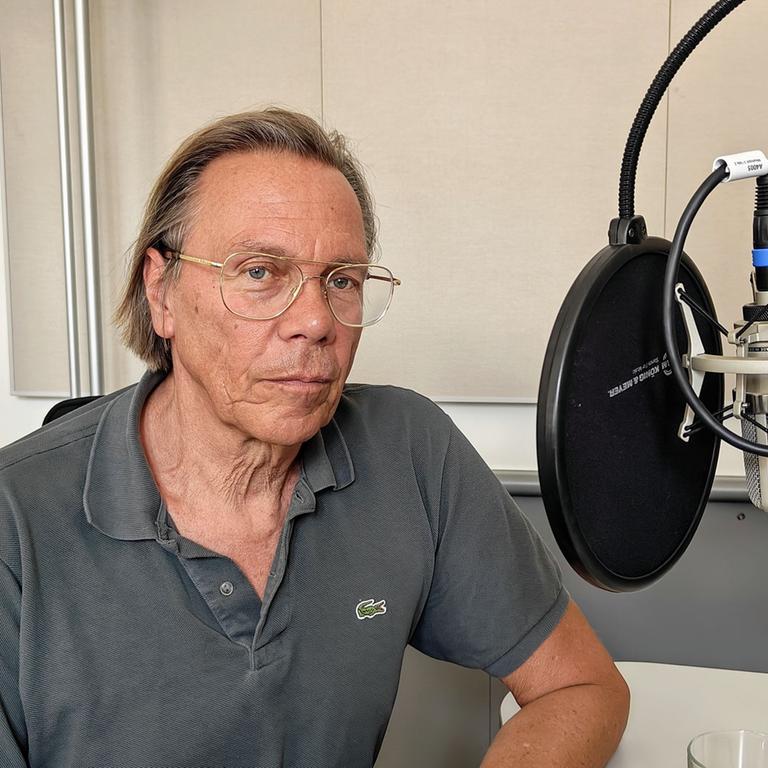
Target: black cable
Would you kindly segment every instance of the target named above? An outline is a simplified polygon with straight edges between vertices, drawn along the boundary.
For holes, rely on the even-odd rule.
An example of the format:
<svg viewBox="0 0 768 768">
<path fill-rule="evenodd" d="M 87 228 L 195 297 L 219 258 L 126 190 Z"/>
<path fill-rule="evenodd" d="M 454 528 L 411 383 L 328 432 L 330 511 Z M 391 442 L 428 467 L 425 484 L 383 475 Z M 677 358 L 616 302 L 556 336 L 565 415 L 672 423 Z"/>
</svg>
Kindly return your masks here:
<svg viewBox="0 0 768 768">
<path fill-rule="evenodd" d="M 622 163 L 619 186 L 619 218 L 629 218 L 634 216 L 634 195 L 637 169 L 640 151 L 652 117 L 671 81 L 687 58 L 706 35 L 726 16 L 745 0 L 719 0 L 695 23 L 670 54 L 662 65 L 645 95 L 632 124 L 625 147 Z"/>
<path fill-rule="evenodd" d="M 722 423 L 727 420 L 733 417 L 732 408 L 733 410 L 733 403 L 732 403 L 717 411 L 712 413 L 712 416 Z M 684 435 L 688 437 L 707 427 L 701 421 L 694 420 L 692 424 L 685 428 Z"/>
<path fill-rule="evenodd" d="M 712 411 L 712 415 L 721 422 L 726 421 L 733 416 L 733 403 L 727 403 L 729 404 L 724 406 L 718 411 Z M 695 419 L 694 419 L 692 424 L 691 424 L 685 428 L 685 434 L 691 434 L 705 428 L 704 427 L 705 425 Z"/>
<path fill-rule="evenodd" d="M 727 166 L 721 163 L 707 178 L 696 191 L 686 207 L 677 226 L 668 257 L 663 286 L 663 309 L 662 313 L 664 337 L 671 369 L 685 399 L 699 419 L 712 431 L 723 440 L 739 450 L 768 458 L 768 445 L 760 445 L 745 439 L 724 427 L 707 409 L 693 389 L 681 363 L 676 338 L 674 304 L 674 290 L 677 279 L 678 269 L 687 235 L 694 218 L 708 196 L 728 174 Z"/>
<path fill-rule="evenodd" d="M 728 333 L 727 329 L 714 318 L 684 291 L 679 294 L 679 298 L 689 306 L 711 325 L 722 334 L 727 337 Z"/>
</svg>

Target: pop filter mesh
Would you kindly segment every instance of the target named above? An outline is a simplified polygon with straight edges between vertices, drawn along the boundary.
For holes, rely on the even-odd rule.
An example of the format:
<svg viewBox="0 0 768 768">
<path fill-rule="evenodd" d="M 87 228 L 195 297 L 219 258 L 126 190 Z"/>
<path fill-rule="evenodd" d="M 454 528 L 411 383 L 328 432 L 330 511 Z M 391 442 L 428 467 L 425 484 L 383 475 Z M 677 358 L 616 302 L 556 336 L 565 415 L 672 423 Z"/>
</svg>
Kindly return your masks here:
<svg viewBox="0 0 768 768">
<path fill-rule="evenodd" d="M 660 575 L 679 555 L 698 524 L 711 483 L 719 442 L 707 429 L 696 432 L 686 444 L 676 436 L 685 411 L 685 402 L 667 364 L 662 327 L 662 288 L 667 254 L 650 252 L 625 261 L 583 307 L 566 353 L 570 362 L 559 381 L 558 450 L 562 468 L 556 517 L 565 517 L 552 526 L 561 538 L 565 529 L 578 541 L 560 542 L 566 554 L 575 550 L 584 553 L 617 581 L 610 588 L 632 589 L 631 580 L 647 581 Z M 687 259 L 680 267 L 679 279 L 694 302 L 711 309 L 711 301 L 705 286 Z M 722 407 L 722 377 L 706 375 L 700 397 L 712 412 Z M 720 352 L 718 332 L 697 318 L 700 335 L 707 351 Z M 678 311 L 678 344 L 682 354 L 687 348 L 687 338 Z M 552 519 L 552 494 L 543 491 L 548 512 Z M 590 563 L 576 563 L 579 572 L 590 571 Z M 605 576 L 594 579 L 605 587 Z"/>
</svg>

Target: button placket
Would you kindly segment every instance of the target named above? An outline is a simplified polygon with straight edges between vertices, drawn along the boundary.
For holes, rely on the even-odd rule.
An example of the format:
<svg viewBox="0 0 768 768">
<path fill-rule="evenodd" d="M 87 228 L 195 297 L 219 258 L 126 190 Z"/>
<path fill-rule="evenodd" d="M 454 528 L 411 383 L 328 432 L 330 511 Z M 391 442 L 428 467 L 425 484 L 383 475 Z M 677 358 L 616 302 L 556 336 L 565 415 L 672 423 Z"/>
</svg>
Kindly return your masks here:
<svg viewBox="0 0 768 768">
<path fill-rule="evenodd" d="M 298 516 L 314 511 L 316 506 L 314 495 L 302 478 L 298 482 L 293 494 L 293 498 L 284 529 L 281 536 L 270 571 L 262 605 L 261 616 L 255 632 L 253 646 L 254 662 L 258 668 L 263 661 L 263 653 L 259 651 L 270 642 L 270 635 L 274 630 L 279 632 L 282 628 L 271 626 L 270 632 L 264 637 L 264 628 L 269 617 L 270 610 L 282 583 L 287 567 L 291 538 L 295 520 Z M 284 616 L 281 621 L 288 619 Z"/>
<path fill-rule="evenodd" d="M 177 557 L 224 632 L 230 639 L 246 647 L 250 646 L 255 628 L 260 618 L 261 601 L 244 576 L 232 561 L 222 556 L 186 558 L 177 552 Z"/>
</svg>

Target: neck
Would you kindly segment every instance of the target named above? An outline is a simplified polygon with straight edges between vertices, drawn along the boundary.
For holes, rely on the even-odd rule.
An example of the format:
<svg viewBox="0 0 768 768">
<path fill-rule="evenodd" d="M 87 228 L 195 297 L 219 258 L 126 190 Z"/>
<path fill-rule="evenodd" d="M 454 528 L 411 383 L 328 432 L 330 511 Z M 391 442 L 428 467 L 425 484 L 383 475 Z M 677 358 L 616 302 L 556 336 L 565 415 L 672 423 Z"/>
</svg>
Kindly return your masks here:
<svg viewBox="0 0 768 768">
<path fill-rule="evenodd" d="M 223 422 L 206 402 L 206 396 L 191 382 L 185 382 L 172 373 L 153 391 L 145 404 L 141 418 L 141 438 L 148 461 L 163 498 L 184 506 L 186 500 L 216 501 L 216 507 L 235 514 L 243 510 L 257 508 L 275 508 L 290 492 L 298 476 L 297 457 L 301 446 L 273 444 L 244 434 L 236 426 Z"/>
</svg>

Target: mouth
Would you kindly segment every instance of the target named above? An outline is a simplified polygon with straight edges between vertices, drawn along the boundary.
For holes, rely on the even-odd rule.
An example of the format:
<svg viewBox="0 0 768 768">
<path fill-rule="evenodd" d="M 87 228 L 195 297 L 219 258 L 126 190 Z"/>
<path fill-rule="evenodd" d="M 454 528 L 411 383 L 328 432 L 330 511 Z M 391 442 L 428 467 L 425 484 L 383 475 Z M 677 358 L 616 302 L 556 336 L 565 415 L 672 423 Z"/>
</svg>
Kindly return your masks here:
<svg viewBox="0 0 768 768">
<path fill-rule="evenodd" d="M 282 389 L 299 393 L 311 393 L 320 391 L 329 386 L 333 383 L 334 379 L 330 377 L 323 376 L 317 377 L 309 377 L 305 375 L 292 377 L 292 376 L 269 379 L 265 381 Z"/>
<path fill-rule="evenodd" d="M 313 384 L 327 384 L 332 383 L 335 379 L 335 377 L 322 375 L 314 376 L 309 376 L 305 374 L 299 374 L 294 376 L 290 375 L 271 378 L 267 380 L 276 383 L 290 383 Z"/>
</svg>

